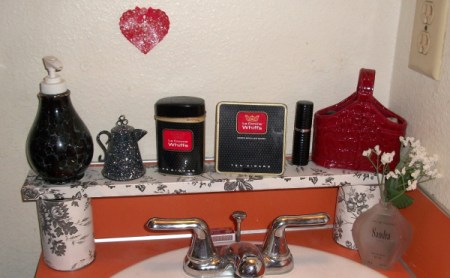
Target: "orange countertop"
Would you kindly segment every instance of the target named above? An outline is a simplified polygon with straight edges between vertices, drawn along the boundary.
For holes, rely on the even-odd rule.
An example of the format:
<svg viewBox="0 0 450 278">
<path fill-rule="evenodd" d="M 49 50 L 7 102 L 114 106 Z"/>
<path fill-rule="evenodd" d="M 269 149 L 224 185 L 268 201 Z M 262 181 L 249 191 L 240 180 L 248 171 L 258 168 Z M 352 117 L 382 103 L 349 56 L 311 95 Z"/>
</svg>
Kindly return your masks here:
<svg viewBox="0 0 450 278">
<path fill-rule="evenodd" d="M 136 197 L 108 198 L 92 199 L 94 219 L 94 232 L 97 238 L 127 237 L 144 236 L 157 234 L 144 229 L 144 225 L 150 217 L 189 217 L 194 216 L 204 218 L 211 228 L 224 227 L 233 227 L 233 223 L 228 216 L 235 210 L 247 211 L 248 217 L 243 223 L 243 230 L 265 229 L 274 217 L 283 214 L 300 214 L 324 211 L 329 213 L 333 222 L 337 188 L 324 188 L 322 189 L 297 189 L 251 192 L 243 192 Z M 450 218 L 441 211 L 420 191 L 415 191 L 410 194 L 416 201 L 410 208 L 400 210 L 413 227 L 413 240 L 403 259 L 417 277 L 450 277 L 450 222 Z M 143 241 L 112 243 L 96 243 L 96 260 L 85 268 L 71 272 L 58 272 L 47 267 L 41 257 L 36 272 L 36 277 L 107 277 L 147 258 L 169 251 L 189 246 L 191 239 L 177 239 L 175 240 Z M 287 233 L 288 243 L 317 249 L 335 254 L 359 262 L 358 252 L 344 248 L 333 241 L 331 228 L 322 230 L 292 231 Z M 398 262 L 393 269 L 380 272 L 389 277 L 412 277 Z M 244 235 L 243 240 L 262 241 L 263 235 Z"/>
</svg>

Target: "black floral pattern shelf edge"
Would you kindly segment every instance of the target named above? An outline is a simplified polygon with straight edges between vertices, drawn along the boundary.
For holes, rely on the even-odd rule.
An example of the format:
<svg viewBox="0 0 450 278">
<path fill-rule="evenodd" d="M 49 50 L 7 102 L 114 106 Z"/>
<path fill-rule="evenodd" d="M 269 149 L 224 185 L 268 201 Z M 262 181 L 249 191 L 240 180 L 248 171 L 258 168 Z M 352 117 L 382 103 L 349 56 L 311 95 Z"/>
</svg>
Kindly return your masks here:
<svg viewBox="0 0 450 278">
<path fill-rule="evenodd" d="M 130 181 L 114 181 L 104 178 L 101 173 L 102 167 L 94 165 L 89 167 L 82 179 L 63 185 L 47 184 L 41 177 L 32 171 L 30 171 L 21 190 L 23 201 L 33 201 L 41 199 L 51 199 L 55 200 L 103 197 L 136 196 L 219 192 L 265 190 L 303 188 L 337 187 L 345 185 L 372 184 L 376 181 L 373 173 L 340 169 L 329 169 L 318 166 L 311 162 L 305 166 L 299 166 L 293 165 L 288 161 L 283 175 L 270 176 L 237 174 L 233 173 L 215 173 L 213 162 L 205 162 L 205 172 L 196 176 L 178 176 L 159 173 L 157 167 L 154 163 L 146 163 L 146 174 L 138 179 Z"/>
</svg>

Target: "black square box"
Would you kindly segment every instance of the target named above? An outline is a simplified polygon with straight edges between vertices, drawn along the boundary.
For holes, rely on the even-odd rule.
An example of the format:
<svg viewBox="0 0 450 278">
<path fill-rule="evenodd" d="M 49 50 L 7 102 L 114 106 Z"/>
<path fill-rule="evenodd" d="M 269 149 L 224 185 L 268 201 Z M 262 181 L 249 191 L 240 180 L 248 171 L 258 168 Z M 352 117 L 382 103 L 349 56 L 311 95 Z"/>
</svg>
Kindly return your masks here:
<svg viewBox="0 0 450 278">
<path fill-rule="evenodd" d="M 284 172 L 285 154 L 285 140 L 287 107 L 283 104 L 269 103 L 221 102 L 217 105 L 216 116 L 216 146 L 215 155 L 217 172 L 224 172 L 280 175 Z"/>
</svg>

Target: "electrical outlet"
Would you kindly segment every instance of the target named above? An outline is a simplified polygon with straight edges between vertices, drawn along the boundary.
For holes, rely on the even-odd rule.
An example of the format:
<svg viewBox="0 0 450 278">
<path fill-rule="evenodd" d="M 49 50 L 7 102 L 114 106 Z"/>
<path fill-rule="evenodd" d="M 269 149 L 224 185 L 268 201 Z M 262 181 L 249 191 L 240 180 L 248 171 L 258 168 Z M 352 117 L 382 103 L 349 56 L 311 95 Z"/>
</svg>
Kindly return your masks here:
<svg viewBox="0 0 450 278">
<path fill-rule="evenodd" d="M 441 66 L 444 47 L 447 19 L 449 0 L 417 0 L 411 44 L 409 62 L 409 68 L 426 75 L 436 80 L 439 80 L 441 75 Z"/>
</svg>

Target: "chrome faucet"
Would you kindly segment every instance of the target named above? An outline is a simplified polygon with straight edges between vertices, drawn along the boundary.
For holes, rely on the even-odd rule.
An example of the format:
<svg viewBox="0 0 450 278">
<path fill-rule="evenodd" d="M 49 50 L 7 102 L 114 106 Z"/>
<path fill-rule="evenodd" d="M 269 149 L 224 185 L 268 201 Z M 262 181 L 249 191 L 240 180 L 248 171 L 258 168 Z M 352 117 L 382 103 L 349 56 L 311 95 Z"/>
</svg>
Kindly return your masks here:
<svg viewBox="0 0 450 278">
<path fill-rule="evenodd" d="M 236 222 L 236 242 L 222 246 L 214 246 L 207 223 L 203 220 L 199 218 L 178 218 L 174 219 L 162 218 L 152 218 L 148 221 L 146 226 L 152 230 L 193 230 L 193 235 L 191 245 L 184 260 L 183 269 L 190 276 L 203 278 L 208 277 L 261 277 L 264 275 L 270 275 L 286 273 L 292 270 L 294 266 L 293 258 L 288 247 L 285 236 L 285 227 L 297 227 L 325 225 L 329 219 L 329 215 L 325 213 L 321 213 L 302 215 L 291 215 L 279 216 L 273 220 L 263 245 L 262 246 L 247 242 L 240 242 L 241 224 L 242 220 L 246 218 L 245 212 L 237 211 L 232 214 Z"/>
</svg>

